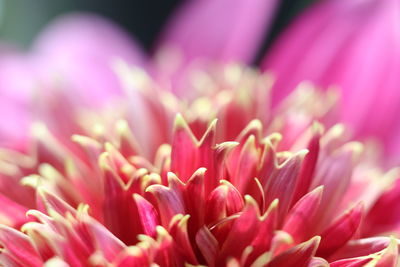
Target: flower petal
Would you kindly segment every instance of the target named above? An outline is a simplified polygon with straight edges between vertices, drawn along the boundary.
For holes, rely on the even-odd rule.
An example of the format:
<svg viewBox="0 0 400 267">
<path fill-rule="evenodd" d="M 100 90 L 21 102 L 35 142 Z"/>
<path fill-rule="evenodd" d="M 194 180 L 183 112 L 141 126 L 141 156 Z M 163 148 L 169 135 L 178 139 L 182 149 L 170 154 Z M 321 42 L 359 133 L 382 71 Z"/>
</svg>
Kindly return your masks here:
<svg viewBox="0 0 400 267">
<path fill-rule="evenodd" d="M 358 138 L 370 137 L 379 139 L 384 145 L 386 149 L 399 163 L 400 157 L 393 146 L 397 142 L 399 119 L 397 115 L 399 111 L 400 96 L 397 91 L 400 78 L 396 70 L 400 68 L 400 46 L 398 41 L 399 21 L 398 10 L 400 4 L 396 1 L 384 1 L 368 0 L 366 1 L 322 1 L 313 6 L 296 20 L 282 35 L 271 48 L 263 64 L 263 68 L 274 72 L 277 78 L 272 97 L 275 105 L 286 95 L 302 81 L 308 80 L 325 89 L 331 86 L 337 86 L 342 93 L 340 119 L 352 129 Z"/>
<path fill-rule="evenodd" d="M 319 256 L 326 257 L 334 253 L 338 249 L 351 239 L 357 230 L 360 224 L 363 211 L 363 204 L 359 204 L 344 214 L 340 217 L 329 227 L 321 234 L 321 243 L 318 249 L 317 254 Z"/>
<path fill-rule="evenodd" d="M 312 259 L 316 251 L 321 238 L 317 236 L 308 241 L 300 244 L 276 256 L 267 266 L 270 267 L 276 267 L 280 266 L 295 267 L 308 266 Z"/>
<path fill-rule="evenodd" d="M 273 17 L 273 13 L 279 1 L 275 0 L 263 1 L 265 0 L 250 0 L 246 1 L 238 0 L 192 0 L 184 3 L 182 7 L 174 14 L 163 35 L 161 46 L 171 47 L 178 50 L 183 53 L 185 62 L 198 58 L 203 58 L 216 60 L 249 62 L 252 60 Z"/>
<path fill-rule="evenodd" d="M 144 58 L 142 51 L 134 41 L 125 33 L 110 21 L 93 14 L 76 13 L 63 16 L 59 18 L 43 31 L 34 43 L 34 50 L 44 63 L 50 76 L 61 76 L 61 81 L 67 84 L 69 90 L 73 90 L 75 96 L 82 97 L 82 101 L 87 105 L 96 106 L 103 105 L 115 95 L 121 94 L 121 87 L 116 75 L 112 69 L 113 60 L 120 58 L 131 64 L 143 64 Z"/>
<path fill-rule="evenodd" d="M 0 243 L 3 248 L 1 249 L 9 252 L 9 256 L 16 262 L 21 266 L 42 266 L 42 262 L 39 256 L 36 252 L 32 246 L 27 236 L 16 230 L 5 226 L 0 226 Z M 0 255 L 5 252 L 1 251 Z"/>
<path fill-rule="evenodd" d="M 317 219 L 315 215 L 321 201 L 323 191 L 323 187 L 321 186 L 315 189 L 311 192 L 306 195 L 298 201 L 294 207 L 290 210 L 286 218 L 282 229 L 292 236 L 292 237 L 297 244 L 310 237 L 313 233 L 315 222 Z"/>
</svg>

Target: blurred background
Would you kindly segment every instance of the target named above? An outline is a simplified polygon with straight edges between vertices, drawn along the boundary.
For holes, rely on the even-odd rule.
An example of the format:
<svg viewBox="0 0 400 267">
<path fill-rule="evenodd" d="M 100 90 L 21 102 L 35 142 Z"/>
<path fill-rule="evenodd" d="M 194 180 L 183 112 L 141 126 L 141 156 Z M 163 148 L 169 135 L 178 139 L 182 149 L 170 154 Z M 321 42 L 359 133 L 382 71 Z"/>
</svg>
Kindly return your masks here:
<svg viewBox="0 0 400 267">
<path fill-rule="evenodd" d="M 57 16 L 66 12 L 79 11 L 88 11 L 97 13 L 109 18 L 121 26 L 143 44 L 149 50 L 157 35 L 161 30 L 163 25 L 171 13 L 183 0 L 122 0 L 118 1 L 98 0 L 0 0 L 0 38 L 24 47 L 28 47 L 35 35 L 50 21 Z M 260 52 L 266 49 L 275 36 L 289 23 L 292 18 L 304 8 L 316 0 L 283 0 L 280 7 L 269 35 L 265 37 L 263 48 Z"/>
</svg>

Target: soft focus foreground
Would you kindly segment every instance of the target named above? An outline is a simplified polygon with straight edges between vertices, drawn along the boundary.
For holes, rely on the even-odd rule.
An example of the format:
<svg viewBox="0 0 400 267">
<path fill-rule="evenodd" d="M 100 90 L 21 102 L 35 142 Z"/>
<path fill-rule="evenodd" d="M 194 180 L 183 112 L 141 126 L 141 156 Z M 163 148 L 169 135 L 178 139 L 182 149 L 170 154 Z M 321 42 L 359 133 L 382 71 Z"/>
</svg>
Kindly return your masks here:
<svg viewBox="0 0 400 267">
<path fill-rule="evenodd" d="M 5 149 L 0 152 L 0 203 L 2 207 L 0 214 L 0 262 L 6 266 L 151 266 L 188 266 L 197 265 L 220 266 L 329 266 L 393 266 L 397 264 L 398 246 L 400 182 L 398 169 L 384 172 L 374 163 L 378 154 L 373 146 L 354 142 L 344 126 L 336 124 L 338 95 L 332 90 L 322 92 L 314 89 L 312 85 L 303 83 L 276 108 L 270 108 L 269 93 L 273 80 L 269 75 L 242 66 L 213 64 L 203 68 L 191 69 L 183 86 L 192 94 L 189 98 L 178 98 L 167 85 L 153 79 L 142 69 L 118 61 L 114 66 L 125 89 L 124 97 L 95 112 L 86 110 L 64 96 L 65 91 L 55 91 L 50 97 L 42 96 L 40 119 L 32 127 L 27 154 Z M 63 122 L 56 121 L 62 116 Z"/>
</svg>

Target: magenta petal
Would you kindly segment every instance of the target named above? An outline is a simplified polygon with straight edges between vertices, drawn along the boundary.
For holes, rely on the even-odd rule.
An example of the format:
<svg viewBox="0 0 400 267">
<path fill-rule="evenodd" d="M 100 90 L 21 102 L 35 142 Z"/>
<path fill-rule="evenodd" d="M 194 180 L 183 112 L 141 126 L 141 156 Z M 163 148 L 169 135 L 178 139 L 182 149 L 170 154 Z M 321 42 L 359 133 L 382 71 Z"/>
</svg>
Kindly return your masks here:
<svg viewBox="0 0 400 267">
<path fill-rule="evenodd" d="M 0 207 L 1 205 L 0 214 L 0 222 L 2 225 L 6 225 L 11 227 L 18 228 L 24 223 L 28 221 L 28 219 L 25 215 L 28 209 L 25 207 L 20 205 L 12 200 L 1 194 L 0 195 Z"/>
<path fill-rule="evenodd" d="M 201 58 L 226 61 L 235 61 L 248 62 L 252 60 L 273 17 L 273 13 L 277 5 L 278 0 L 208 0 L 195 0 L 191 1 L 187 1 L 177 12 L 167 26 L 162 39 L 161 46 L 165 46 L 180 50 L 183 53 L 185 61 L 190 61 L 197 58 Z"/>
<path fill-rule="evenodd" d="M 282 229 L 291 235 L 296 243 L 299 243 L 308 238 L 313 234 L 314 226 L 317 219 L 316 214 L 321 201 L 323 191 L 323 187 L 321 186 L 315 189 L 311 192 L 306 195 L 297 202 L 288 214 L 286 218 Z"/>
<path fill-rule="evenodd" d="M 148 201 L 138 194 L 134 194 L 133 196 L 137 206 L 138 210 L 138 212 L 142 226 L 145 234 L 151 236 L 155 236 L 156 234 L 156 227 L 159 223 L 158 215 L 155 209 L 152 204 L 148 202 Z"/>
<path fill-rule="evenodd" d="M 360 267 L 364 266 L 373 260 L 373 258 L 363 257 L 359 258 L 355 258 L 339 260 L 334 262 L 329 265 L 332 267 Z"/>
<path fill-rule="evenodd" d="M 51 77 L 57 77 L 68 86 L 69 90 L 77 90 L 73 92 L 78 96 L 82 96 L 86 104 L 90 104 L 95 106 L 103 104 L 109 98 L 116 94 L 121 94 L 121 85 L 112 67 L 116 59 L 121 59 L 131 64 L 143 64 L 144 58 L 142 51 L 134 41 L 130 39 L 128 35 L 111 22 L 98 16 L 90 14 L 71 14 L 60 18 L 48 27 L 37 39 L 34 46 L 38 56 L 50 73 Z"/>
<path fill-rule="evenodd" d="M 92 221 L 89 225 L 97 242 L 98 245 L 104 256 L 107 260 L 112 261 L 125 247 L 125 245 L 106 228 L 102 225 L 96 221 Z"/>
<path fill-rule="evenodd" d="M 212 234 L 206 227 L 202 227 L 198 232 L 196 235 L 195 240 L 196 238 L 196 243 L 198 246 L 201 252 L 207 263 L 211 266 L 215 265 L 215 261 L 218 251 L 218 242 Z"/>
<path fill-rule="evenodd" d="M 0 47 L 0 112 L 2 115 L 2 121 L 0 125 L 0 145 L 20 150 L 26 149 L 28 138 L 29 125 L 32 115 L 31 109 L 33 90 L 37 81 L 35 80 L 33 67 L 28 56 L 21 53 Z"/>
<path fill-rule="evenodd" d="M 268 205 L 275 199 L 279 199 L 279 207 L 278 224 L 282 223 L 284 215 L 286 214 L 289 209 L 289 206 L 291 202 L 295 188 L 296 183 L 300 172 L 302 162 L 307 151 L 301 151 L 293 155 L 275 169 L 268 181 L 267 186 L 265 192 L 269 193 L 266 197 Z"/>
<path fill-rule="evenodd" d="M 174 183 L 179 180 L 173 174 L 169 174 L 169 179 L 170 187 L 159 185 L 152 185 L 148 187 L 146 191 L 147 191 L 154 195 L 154 196 L 157 201 L 157 206 L 160 213 L 160 219 L 163 226 L 167 227 L 174 216 L 178 214 L 185 214 L 185 206 L 182 194 L 177 188 L 174 188 L 175 184 Z"/>
<path fill-rule="evenodd" d="M 400 45 L 398 41 L 399 21 L 398 13 L 399 5 L 398 1 L 385 1 L 368 0 L 364 1 L 322 1 L 310 9 L 297 19 L 277 41 L 265 59 L 262 69 L 268 69 L 275 73 L 276 79 L 273 95 L 274 105 L 291 91 L 300 81 L 309 80 L 319 86 L 326 88 L 333 85 L 338 86 L 342 95 L 341 108 L 341 120 L 348 124 L 360 138 L 369 137 L 377 137 L 383 142 L 388 152 L 395 155 L 398 163 L 400 159 L 399 150 L 392 146 L 397 139 L 400 128 L 399 124 L 400 98 L 399 89 L 400 77 L 398 73 L 400 66 Z"/>
<path fill-rule="evenodd" d="M 197 160 L 198 146 L 197 141 L 189 127 L 183 117 L 179 114 L 176 115 L 174 126 L 174 134 L 172 143 L 171 160 L 171 171 L 175 173 L 183 182 L 186 182 L 197 168 Z"/>
<path fill-rule="evenodd" d="M 356 232 L 360 224 L 362 216 L 363 210 L 363 204 L 359 204 L 341 216 L 329 227 L 321 234 L 321 242 L 316 255 L 326 257 L 334 253 L 338 249 L 347 243 L 353 236 Z"/>
<path fill-rule="evenodd" d="M 270 267 L 286 266 L 287 267 L 306 267 L 311 262 L 320 241 L 320 237 L 314 237 L 308 241 L 300 244 L 280 254 L 273 259 L 267 266 Z"/>
<path fill-rule="evenodd" d="M 363 231 L 365 235 L 370 236 L 384 232 L 394 229 L 399 226 L 400 220 L 400 209 L 399 205 L 400 197 L 400 178 L 394 181 L 392 186 L 379 197 L 367 214 Z M 390 210 L 390 212 L 387 211 Z"/>
<path fill-rule="evenodd" d="M 241 213 L 239 217 L 235 219 L 226 239 L 221 247 L 220 252 L 218 256 L 220 265 L 224 261 L 230 256 L 240 255 L 243 251 L 256 237 L 261 223 L 259 217 L 258 211 L 258 207 L 254 200 L 250 197 L 246 195 L 246 203 L 242 213 Z"/>
<path fill-rule="evenodd" d="M 35 250 L 32 246 L 27 236 L 16 230 L 8 227 L 2 226 L 0 228 L 0 246 L 4 247 L 4 251 L 0 251 L 0 262 L 4 264 L 2 256 L 3 253 L 7 254 L 7 252 L 10 252 L 10 260 L 20 264 L 16 266 L 31 266 L 33 267 L 38 266 L 42 266 L 42 262 L 39 256 Z"/>
<path fill-rule="evenodd" d="M 378 237 L 367 238 L 363 239 L 351 240 L 349 242 L 333 255 L 330 258 L 332 261 L 341 259 L 350 258 L 356 258 L 364 256 L 373 254 L 383 250 L 389 246 L 390 241 L 391 241 L 389 237 L 384 237 L 380 236 Z"/>
<path fill-rule="evenodd" d="M 195 255 L 191 244 L 189 239 L 188 228 L 188 220 L 191 219 L 189 215 L 184 216 L 180 214 L 178 214 L 171 220 L 169 232 L 174 239 L 177 244 L 177 249 L 181 255 L 182 255 L 186 262 L 196 265 L 198 262 Z"/>
</svg>

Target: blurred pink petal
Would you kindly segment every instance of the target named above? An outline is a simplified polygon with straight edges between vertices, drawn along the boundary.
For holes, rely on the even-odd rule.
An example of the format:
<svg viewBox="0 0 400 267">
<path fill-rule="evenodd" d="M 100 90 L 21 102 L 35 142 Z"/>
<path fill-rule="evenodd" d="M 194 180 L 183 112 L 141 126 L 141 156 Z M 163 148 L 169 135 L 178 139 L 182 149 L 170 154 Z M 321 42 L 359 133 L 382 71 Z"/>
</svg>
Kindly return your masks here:
<svg viewBox="0 0 400 267">
<path fill-rule="evenodd" d="M 17 149 L 22 149 L 26 141 L 26 132 L 29 126 L 31 115 L 29 110 L 33 89 L 35 88 L 33 67 L 30 63 L 28 56 L 1 46 L 0 57 L 0 111 L 2 115 L 2 119 L 0 125 L 0 145 Z"/>
<path fill-rule="evenodd" d="M 61 17 L 51 24 L 37 39 L 34 45 L 34 51 L 36 56 L 45 61 L 45 66 L 52 76 L 66 83 L 67 88 L 74 90 L 71 94 L 76 94 L 77 97 L 81 96 L 86 103 L 96 106 L 106 103 L 111 97 L 121 93 L 121 88 L 120 83 L 113 69 L 113 64 L 115 59 L 122 59 L 130 64 L 143 65 L 145 56 L 142 50 L 135 41 L 130 38 L 128 34 L 122 31 L 118 26 L 107 20 L 98 16 L 91 14 L 72 14 Z"/>
<path fill-rule="evenodd" d="M 226 61 L 233 61 L 248 62 L 253 59 L 261 43 L 271 21 L 279 0 L 192 0 L 186 2 L 172 17 L 162 37 L 162 42 L 158 45 L 180 50 L 183 54 L 185 62 L 190 61 L 197 58 L 201 58 Z"/>
<path fill-rule="evenodd" d="M 400 2 L 395 0 L 378 1 L 374 0 L 346 1 L 323 1 L 307 11 L 295 21 L 277 41 L 267 55 L 262 65 L 264 69 L 273 70 L 277 79 L 273 99 L 274 105 L 278 102 L 303 80 L 310 80 L 325 89 L 330 86 L 338 86 L 342 94 L 341 120 L 350 125 L 358 137 L 375 137 L 383 141 L 388 152 L 396 153 L 395 148 L 392 144 L 399 134 L 400 91 L 399 92 L 400 77 L 398 73 L 400 69 Z M 397 162 L 400 155 L 397 151 Z"/>
</svg>

